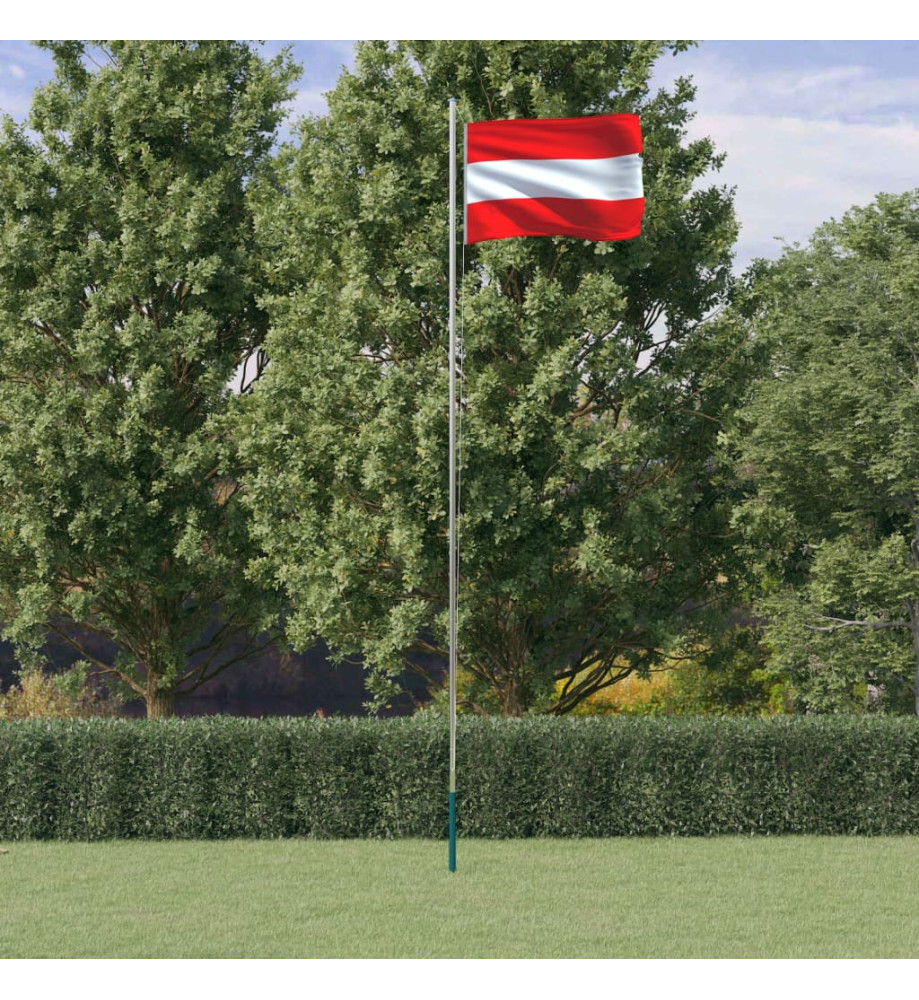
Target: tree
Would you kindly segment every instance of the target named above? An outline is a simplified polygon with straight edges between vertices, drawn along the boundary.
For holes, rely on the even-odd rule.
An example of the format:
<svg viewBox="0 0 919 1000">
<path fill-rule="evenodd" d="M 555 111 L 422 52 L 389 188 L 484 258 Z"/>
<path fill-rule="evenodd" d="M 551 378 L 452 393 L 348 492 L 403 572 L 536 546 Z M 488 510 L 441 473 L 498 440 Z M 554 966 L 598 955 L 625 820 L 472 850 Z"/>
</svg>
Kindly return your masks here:
<svg viewBox="0 0 919 1000">
<path fill-rule="evenodd" d="M 897 196 L 881 195 L 867 208 L 856 208 L 819 228 L 807 246 L 790 248 L 773 265 L 761 265 L 753 283 L 756 305 L 751 324 L 772 355 L 768 373 L 756 383 L 740 424 L 739 458 L 756 491 L 739 513 L 749 542 L 749 558 L 758 565 L 763 594 L 759 606 L 776 659 L 789 671 L 803 705 L 814 711 L 864 706 L 866 694 L 894 709 L 919 702 L 919 312 L 919 191 Z"/>
<path fill-rule="evenodd" d="M 285 155 L 283 207 L 266 192 L 258 234 L 273 251 L 269 368 L 238 431 L 241 447 L 258 466 L 245 484 L 261 556 L 250 571 L 291 596 L 288 637 L 301 648 L 320 635 L 343 656 L 362 655 L 377 705 L 391 695 L 395 676 L 423 655 L 445 656 L 447 455 L 447 98 L 456 96 L 461 121 L 638 112 L 643 121 L 646 216 L 641 238 L 616 244 L 565 238 L 515 239 L 466 247 L 463 252 L 460 658 L 468 707 L 514 715 L 533 709 L 563 714 L 595 691 L 661 661 L 726 593 L 727 511 L 721 468 L 712 463 L 721 416 L 736 392 L 735 328 L 701 321 L 725 298 L 735 226 L 730 192 L 713 187 L 694 190 L 698 177 L 721 163 L 709 141 L 683 142 L 693 89 L 686 79 L 652 97 L 647 84 L 655 60 L 683 45 L 651 42 L 415 42 L 364 44 L 329 98 L 329 114 L 302 123 L 299 146 Z"/>
<path fill-rule="evenodd" d="M 144 699 L 150 716 L 172 715 L 175 700 L 262 646 L 274 599 L 246 581 L 241 571 L 248 543 L 244 512 L 238 501 L 239 464 L 218 421 L 232 403 L 231 378 L 248 359 L 250 380 L 268 321 L 257 305 L 259 270 L 246 188 L 267 159 L 295 73 L 287 55 L 267 63 L 249 46 L 232 42 L 47 43 L 57 64 L 55 80 L 35 93 L 27 130 L 5 119 L 0 146 L 0 619 L 23 657 L 37 652 L 49 634 L 67 641 L 104 674 L 116 677 Z M 95 657 L 80 636 L 91 633 L 112 641 L 118 652 L 112 663 Z"/>
</svg>

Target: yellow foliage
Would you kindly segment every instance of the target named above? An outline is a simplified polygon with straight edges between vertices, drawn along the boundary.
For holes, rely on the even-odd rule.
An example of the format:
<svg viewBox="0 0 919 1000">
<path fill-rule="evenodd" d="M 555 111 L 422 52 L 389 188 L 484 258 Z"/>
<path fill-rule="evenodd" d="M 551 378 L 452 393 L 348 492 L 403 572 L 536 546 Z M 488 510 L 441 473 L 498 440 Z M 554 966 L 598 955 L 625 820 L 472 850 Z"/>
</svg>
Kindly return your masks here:
<svg viewBox="0 0 919 1000">
<path fill-rule="evenodd" d="M 633 673 L 616 683 L 597 692 L 576 707 L 572 714 L 585 715 L 604 714 L 651 715 L 668 714 L 756 715 L 765 716 L 793 712 L 792 693 L 787 681 L 764 666 L 764 655 L 760 646 L 742 632 L 738 638 L 731 638 L 730 656 L 710 665 L 705 660 L 706 650 L 697 649 L 698 659 L 669 658 L 646 679 Z"/>
<path fill-rule="evenodd" d="M 673 688 L 673 676 L 671 670 L 653 673 L 646 679 L 632 673 L 622 680 L 593 694 L 577 706 L 570 714 L 577 715 L 624 714 L 638 714 L 645 715 L 666 712 L 666 701 Z"/>
<path fill-rule="evenodd" d="M 37 670 L 27 670 L 21 674 L 19 686 L 13 686 L 4 694 L 0 694 L 0 718 L 14 719 L 33 718 L 73 718 L 104 714 L 114 714 L 114 705 L 110 707 L 94 698 L 91 693 L 84 691 L 74 696 L 60 689 L 53 678 Z"/>
</svg>

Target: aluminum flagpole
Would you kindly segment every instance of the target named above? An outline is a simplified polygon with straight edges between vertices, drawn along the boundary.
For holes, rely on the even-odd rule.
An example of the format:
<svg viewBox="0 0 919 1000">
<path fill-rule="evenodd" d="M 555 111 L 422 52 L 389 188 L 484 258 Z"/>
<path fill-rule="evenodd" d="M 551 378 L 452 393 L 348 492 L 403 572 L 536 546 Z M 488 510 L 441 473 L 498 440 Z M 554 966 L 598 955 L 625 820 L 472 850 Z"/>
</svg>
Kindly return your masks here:
<svg viewBox="0 0 919 1000">
<path fill-rule="evenodd" d="M 457 598 L 458 576 L 456 507 L 456 458 L 455 435 L 456 412 L 455 373 L 456 340 L 455 327 L 456 270 L 456 99 L 452 97 L 449 101 L 449 372 L 449 521 L 448 529 L 449 571 L 449 712 L 450 724 L 449 763 L 449 832 L 448 867 L 450 872 L 456 872 L 456 740 L 457 652 L 456 648 L 457 626 Z"/>
</svg>

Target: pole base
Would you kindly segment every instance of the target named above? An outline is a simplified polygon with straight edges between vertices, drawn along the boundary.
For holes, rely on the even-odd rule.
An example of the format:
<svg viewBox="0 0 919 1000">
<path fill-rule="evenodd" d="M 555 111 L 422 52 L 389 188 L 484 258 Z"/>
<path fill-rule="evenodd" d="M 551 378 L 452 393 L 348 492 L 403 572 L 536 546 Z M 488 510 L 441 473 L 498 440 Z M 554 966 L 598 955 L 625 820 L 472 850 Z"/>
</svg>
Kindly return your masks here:
<svg viewBox="0 0 919 1000">
<path fill-rule="evenodd" d="M 456 793 L 452 791 L 448 793 L 449 795 L 449 836 L 448 859 L 448 868 L 450 872 L 456 872 Z"/>
</svg>

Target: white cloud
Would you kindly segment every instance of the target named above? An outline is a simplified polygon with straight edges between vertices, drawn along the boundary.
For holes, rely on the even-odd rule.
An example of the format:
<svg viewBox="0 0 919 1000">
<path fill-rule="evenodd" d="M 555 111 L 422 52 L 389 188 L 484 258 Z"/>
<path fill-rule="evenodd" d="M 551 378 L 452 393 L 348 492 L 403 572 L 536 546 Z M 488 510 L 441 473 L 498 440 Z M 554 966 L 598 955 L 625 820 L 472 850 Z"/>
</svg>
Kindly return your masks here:
<svg viewBox="0 0 919 1000">
<path fill-rule="evenodd" d="M 22 66 L 12 63 L 7 66 L 7 71 L 10 75 L 19 80 L 25 79 L 26 73 L 25 69 Z"/>
<path fill-rule="evenodd" d="M 292 111 L 291 118 L 294 122 L 299 116 L 311 114 L 324 114 L 328 109 L 325 94 L 332 86 L 320 90 L 310 89 L 298 90 L 290 104 Z"/>
<path fill-rule="evenodd" d="M 788 242 L 805 242 L 820 223 L 839 217 L 852 206 L 868 204 L 880 192 L 899 193 L 919 186 L 919 126 L 911 124 L 879 124 L 808 120 L 800 117 L 725 113 L 699 114 L 689 126 L 690 139 L 707 135 L 728 155 L 723 169 L 707 180 L 736 187 L 735 206 L 742 228 L 738 249 L 738 266 L 742 266 L 755 256 L 776 256 L 781 249 L 776 237 Z"/>
<path fill-rule="evenodd" d="M 783 69 L 770 72 L 744 72 L 717 56 L 701 60 L 691 71 L 700 101 L 713 110 L 734 112 L 744 114 L 782 114 L 808 118 L 852 120 L 877 119 L 880 115 L 889 122 L 914 114 L 919 100 L 919 75 L 885 77 L 875 68 L 858 65 L 837 66 L 808 71 Z"/>
<path fill-rule="evenodd" d="M 8 114 L 17 121 L 23 121 L 29 112 L 32 94 L 28 92 L 11 90 L 4 87 L 0 87 L 0 115 Z"/>
<path fill-rule="evenodd" d="M 805 242 L 820 223 L 842 216 L 851 206 L 869 204 L 879 192 L 900 192 L 919 187 L 919 68 L 892 48 L 888 60 L 882 47 L 846 46 L 840 49 L 806 45 L 755 47 L 755 43 L 721 44 L 709 49 L 703 45 L 657 67 L 653 84 L 667 87 L 675 75 L 691 76 L 697 92 L 693 106 L 696 116 L 688 125 L 689 138 L 711 136 L 718 151 L 728 154 L 723 168 L 704 182 L 736 187 L 735 209 L 742 228 L 736 250 L 738 271 L 756 256 L 776 257 L 781 251 L 782 242 Z"/>
</svg>

